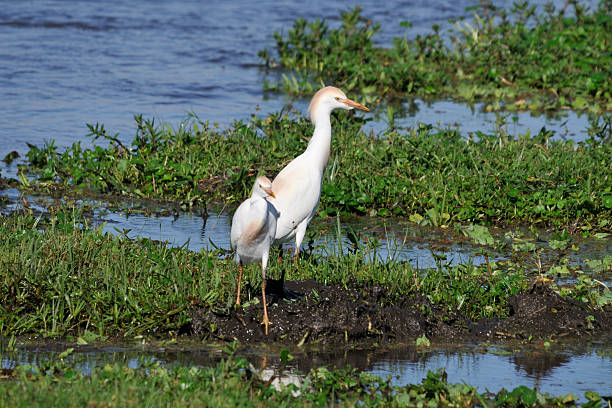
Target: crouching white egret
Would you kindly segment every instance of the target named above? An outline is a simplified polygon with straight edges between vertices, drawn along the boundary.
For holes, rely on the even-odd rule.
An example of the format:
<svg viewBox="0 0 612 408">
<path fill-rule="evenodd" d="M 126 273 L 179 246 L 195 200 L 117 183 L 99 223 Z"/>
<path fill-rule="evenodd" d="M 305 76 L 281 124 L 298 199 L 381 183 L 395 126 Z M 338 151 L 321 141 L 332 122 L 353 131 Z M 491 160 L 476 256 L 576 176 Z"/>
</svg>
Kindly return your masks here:
<svg viewBox="0 0 612 408">
<path fill-rule="evenodd" d="M 272 189 L 272 184 L 266 176 L 259 176 L 255 181 L 251 197 L 240 204 L 233 216 L 231 230 L 231 246 L 235 251 L 234 260 L 239 269 L 238 284 L 236 304 L 240 305 L 240 296 L 243 265 L 261 261 L 262 269 L 262 289 L 263 319 L 261 323 L 265 326 L 265 334 L 268 335 L 269 318 L 267 313 L 266 294 L 266 270 L 270 247 L 273 243 L 276 232 L 279 213 L 271 201 L 275 196 Z"/>
</svg>

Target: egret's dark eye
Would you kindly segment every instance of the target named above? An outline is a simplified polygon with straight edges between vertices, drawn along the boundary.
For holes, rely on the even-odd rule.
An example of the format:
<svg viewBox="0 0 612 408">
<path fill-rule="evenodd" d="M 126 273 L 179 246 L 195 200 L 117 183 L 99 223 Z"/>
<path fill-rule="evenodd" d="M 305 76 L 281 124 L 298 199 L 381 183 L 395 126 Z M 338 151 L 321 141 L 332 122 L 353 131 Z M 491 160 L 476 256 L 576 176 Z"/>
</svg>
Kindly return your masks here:
<svg viewBox="0 0 612 408">
<path fill-rule="evenodd" d="M 341 98 L 339 97 L 335 97 L 336 102 L 337 101 L 340 101 Z"/>
</svg>

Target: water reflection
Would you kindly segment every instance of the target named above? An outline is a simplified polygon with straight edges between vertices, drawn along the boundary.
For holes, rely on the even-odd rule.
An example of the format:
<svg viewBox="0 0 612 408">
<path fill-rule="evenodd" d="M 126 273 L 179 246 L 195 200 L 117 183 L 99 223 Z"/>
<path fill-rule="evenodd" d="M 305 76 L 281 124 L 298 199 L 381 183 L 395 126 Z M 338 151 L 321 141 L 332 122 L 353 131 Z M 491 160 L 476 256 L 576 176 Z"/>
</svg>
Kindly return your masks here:
<svg viewBox="0 0 612 408">
<path fill-rule="evenodd" d="M 503 388 L 510 389 L 522 385 L 555 395 L 571 393 L 580 397 L 588 390 L 606 394 L 612 385 L 612 359 L 610 355 L 612 347 L 608 342 L 554 344 L 547 349 L 540 343 L 523 345 L 514 343 L 447 345 L 442 345 L 428 349 L 420 349 L 407 345 L 390 345 L 366 350 L 337 348 L 292 350 L 294 358 L 288 366 L 281 363 L 279 348 L 265 346 L 239 349 L 238 356 L 244 357 L 257 369 L 283 377 L 294 376 L 298 372 L 306 373 L 313 368 L 323 366 L 343 368 L 348 365 L 385 378 L 390 375 L 392 384 L 402 386 L 408 384 L 420 383 L 429 370 L 445 369 L 449 382 L 454 383 L 463 381 L 478 388 L 479 392 L 490 391 L 496 392 Z M 217 346 L 207 346 L 194 342 L 185 344 L 169 344 L 76 346 L 75 352 L 68 357 L 68 361 L 75 362 L 83 372 L 90 373 L 92 369 L 110 363 L 116 363 L 135 368 L 145 359 L 159 362 L 165 365 L 184 365 L 211 366 L 225 356 Z M 22 345 L 15 352 L 2 352 L 1 368 L 12 368 L 17 364 L 42 364 L 74 344 L 58 343 Z M 5 340 L 0 342 L 0 350 L 4 350 Z"/>
<path fill-rule="evenodd" d="M 598 344 L 595 348 L 563 345 L 549 350 L 544 350 L 537 346 L 532 347 L 509 344 L 502 344 L 485 349 L 475 346 L 470 346 L 421 352 L 416 355 L 409 353 L 405 357 L 396 355 L 379 359 L 372 365 L 371 372 L 382 376 L 391 375 L 393 384 L 401 385 L 418 381 L 426 376 L 427 370 L 445 369 L 450 383 L 463 381 L 478 388 L 480 392 L 488 390 L 495 392 L 502 388 L 511 389 L 522 385 L 555 395 L 570 393 L 581 396 L 585 391 L 597 389 L 605 393 L 612 383 L 612 360 L 597 354 L 597 346 L 610 351 L 610 345 Z"/>
</svg>

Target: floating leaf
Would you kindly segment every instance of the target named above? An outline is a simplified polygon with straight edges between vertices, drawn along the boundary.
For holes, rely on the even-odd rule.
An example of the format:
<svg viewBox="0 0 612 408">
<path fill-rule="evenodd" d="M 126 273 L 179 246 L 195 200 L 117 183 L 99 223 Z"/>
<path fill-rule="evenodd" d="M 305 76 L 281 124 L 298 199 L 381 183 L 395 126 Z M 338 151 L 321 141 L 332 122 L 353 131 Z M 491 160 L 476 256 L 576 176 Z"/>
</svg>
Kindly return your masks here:
<svg viewBox="0 0 612 408">
<path fill-rule="evenodd" d="M 530 242 L 525 242 L 523 243 L 516 243 L 512 244 L 512 247 L 513 251 L 521 251 L 532 252 L 536 250 L 537 248 L 535 244 Z"/>
<path fill-rule="evenodd" d="M 563 250 L 567 249 L 569 242 L 568 240 L 550 240 L 548 243 L 549 247 L 554 250 Z"/>
<path fill-rule="evenodd" d="M 430 347 L 431 345 L 431 343 L 429 339 L 423 334 L 422 336 L 416 339 L 416 346 L 419 347 Z"/>
<path fill-rule="evenodd" d="M 475 243 L 482 245 L 492 245 L 496 242 L 491 235 L 487 227 L 478 225 L 469 225 L 461 228 L 462 233 L 466 236 L 470 237 Z"/>
<path fill-rule="evenodd" d="M 280 352 L 280 357 L 282 364 L 286 364 L 294 359 L 293 355 L 286 349 L 282 349 L 281 354 Z"/>
<path fill-rule="evenodd" d="M 582 96 L 578 96 L 572 103 L 572 107 L 575 109 L 582 109 L 587 103 L 587 102 Z"/>
</svg>

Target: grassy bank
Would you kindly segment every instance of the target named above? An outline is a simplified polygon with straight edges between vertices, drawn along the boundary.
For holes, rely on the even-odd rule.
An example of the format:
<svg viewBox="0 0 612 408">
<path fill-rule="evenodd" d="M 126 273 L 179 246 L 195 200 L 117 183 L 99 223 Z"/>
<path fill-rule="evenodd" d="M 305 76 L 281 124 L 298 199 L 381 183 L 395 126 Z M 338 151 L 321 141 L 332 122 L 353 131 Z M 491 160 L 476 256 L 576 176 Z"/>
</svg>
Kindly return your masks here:
<svg viewBox="0 0 612 408">
<path fill-rule="evenodd" d="M 526 2 L 517 2 L 509 11 L 495 8 L 487 2 L 483 2 L 472 22 L 458 22 L 451 32 L 451 42 L 445 40 L 435 25 L 430 34 L 412 39 L 397 37 L 389 48 L 375 46 L 376 33 L 380 27 L 361 15 L 359 8 L 341 15 L 341 27 L 331 30 L 325 21 L 298 19 L 286 34 L 275 33 L 276 48 L 273 53 L 266 49 L 259 54 L 265 66 L 291 71 L 279 84 L 266 84 L 267 89 L 278 89 L 299 94 L 310 94 L 324 83 L 336 85 L 354 94 L 360 92 L 366 102 L 381 95 L 391 96 L 446 97 L 464 101 L 490 100 L 492 108 L 541 110 L 567 108 L 597 112 L 612 110 L 612 57 L 609 51 L 612 46 L 612 21 L 609 14 L 612 6 L 609 0 L 603 0 L 595 10 L 589 10 L 577 2 L 570 2 L 569 9 L 555 10 L 548 6 L 538 12 Z M 398 21 L 398 26 L 411 24 Z"/>
<path fill-rule="evenodd" d="M 350 115 L 341 114 L 333 120 L 334 134 L 331 159 L 323 181 L 320 213 L 328 216 L 337 213 L 425 217 L 434 225 L 458 223 L 501 224 L 524 222 L 543 225 L 568 226 L 608 231 L 612 228 L 612 144 L 594 133 L 587 143 L 576 144 L 570 141 L 551 141 L 552 132 L 543 129 L 537 134 L 527 134 L 516 137 L 478 133 L 478 139 L 465 139 L 456 130 L 442 130 L 423 125 L 408 131 L 389 130 L 379 139 L 360 132 L 363 121 Z M 216 200 L 235 203 L 247 196 L 255 176 L 262 172 L 272 177 L 300 152 L 305 149 L 313 129 L 308 120 L 274 114 L 265 119 L 255 118 L 248 123 L 236 122 L 229 129 L 221 131 L 197 120 L 184 123 L 176 129 L 137 117 L 137 133 L 130 147 L 123 145 L 101 126 L 91 126 L 92 137 L 110 140 L 109 147 L 83 148 L 79 142 L 60 152 L 51 141 L 42 147 L 30 146 L 28 171 L 32 172 L 39 183 L 35 185 L 23 178 L 23 186 L 52 190 L 58 187 L 86 189 L 101 193 L 176 200 L 187 206 L 200 205 Z"/>
<path fill-rule="evenodd" d="M 587 392 L 582 405 L 577 402 L 578 398 L 570 394 L 554 397 L 523 386 L 507 391 L 479 393 L 476 388 L 464 383 L 450 383 L 446 381 L 446 374 L 429 372 L 420 384 L 410 384 L 402 387 L 391 385 L 388 380 L 350 368 L 330 370 L 325 367 L 316 368 L 307 373 L 298 386 L 292 385 L 277 389 L 250 368 L 246 360 L 230 356 L 211 368 L 182 367 L 166 368 L 156 363 L 144 362 L 140 368 L 135 369 L 116 364 L 95 368 L 90 375 L 84 375 L 76 368 L 64 363 L 61 359 L 45 363 L 40 367 L 19 366 L 10 370 L 3 370 L 0 391 L 4 397 L 0 401 L 0 407 L 74 406 L 107 407 L 145 406 L 149 407 L 186 406 L 206 407 L 210 406 L 261 407 L 273 404 L 278 407 L 379 406 L 391 407 L 408 406 L 435 406 L 444 407 L 467 406 L 526 406 L 545 407 L 568 406 L 599 407 L 605 402 L 597 393 Z"/>
<path fill-rule="evenodd" d="M 221 312 L 228 312 L 233 305 L 236 286 L 236 271 L 231 259 L 223 259 L 220 252 L 193 252 L 183 248 L 171 248 L 147 239 L 133 240 L 101 233 L 99 228 L 88 228 L 76 208 L 54 209 L 51 215 L 36 217 L 25 213 L 0 218 L 0 314 L 0 335 L 38 335 L 54 337 L 79 336 L 86 340 L 110 336 L 131 337 L 142 334 L 175 335 L 190 331 L 189 309 L 193 306 L 208 306 Z M 404 262 L 366 262 L 366 247 L 355 254 L 323 256 L 305 253 L 298 270 L 293 269 L 288 258 L 282 263 L 272 262 L 268 270 L 269 276 L 280 276 L 282 268 L 290 269 L 289 279 L 314 279 L 321 282 L 355 288 L 379 286 L 387 293 L 377 301 L 383 304 L 393 304 L 405 297 L 424 296 L 432 303 L 451 313 L 458 311 L 470 319 L 507 316 L 509 297 L 526 289 L 535 273 L 516 263 L 495 263 L 479 266 L 468 264 L 448 266 L 441 263 L 434 269 L 418 269 Z M 603 307 L 610 302 L 610 294 L 595 282 L 582 280 L 577 285 L 564 288 L 564 296 L 577 298 L 594 308 Z M 258 297 L 261 278 L 260 268 L 254 266 L 246 270 L 244 292 Z"/>
</svg>

